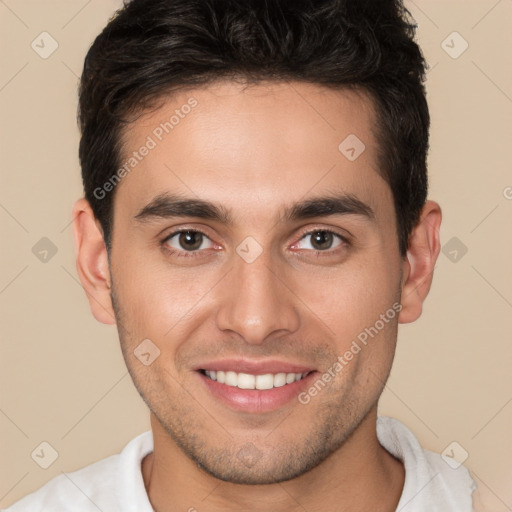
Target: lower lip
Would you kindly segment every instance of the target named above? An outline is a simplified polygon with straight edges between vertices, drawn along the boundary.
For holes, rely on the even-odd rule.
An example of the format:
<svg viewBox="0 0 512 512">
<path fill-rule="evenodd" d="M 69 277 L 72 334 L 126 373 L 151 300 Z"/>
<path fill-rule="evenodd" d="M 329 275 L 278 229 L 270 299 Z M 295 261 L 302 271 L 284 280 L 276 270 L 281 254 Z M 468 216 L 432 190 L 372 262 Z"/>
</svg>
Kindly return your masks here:
<svg viewBox="0 0 512 512">
<path fill-rule="evenodd" d="M 278 409 L 293 400 L 298 400 L 298 396 L 303 390 L 309 386 L 311 381 L 317 372 L 313 371 L 301 380 L 279 387 L 266 390 L 248 390 L 226 385 L 213 380 L 199 372 L 197 372 L 209 391 L 217 398 L 233 410 L 254 413 L 269 412 Z"/>
</svg>

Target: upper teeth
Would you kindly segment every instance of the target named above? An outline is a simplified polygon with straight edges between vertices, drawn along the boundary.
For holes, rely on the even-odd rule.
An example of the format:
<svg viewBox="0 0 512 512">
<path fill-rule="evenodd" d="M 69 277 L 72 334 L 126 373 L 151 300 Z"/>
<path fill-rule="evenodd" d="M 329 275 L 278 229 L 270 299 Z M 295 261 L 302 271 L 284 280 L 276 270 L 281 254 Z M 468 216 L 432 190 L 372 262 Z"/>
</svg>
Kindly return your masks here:
<svg viewBox="0 0 512 512">
<path fill-rule="evenodd" d="M 308 373 L 281 373 L 273 374 L 255 375 L 244 373 L 239 373 L 232 371 L 211 371 L 205 370 L 205 374 L 212 379 L 229 386 L 236 387 L 243 389 L 251 389 L 266 390 L 275 387 L 280 387 L 299 380 L 304 377 Z"/>
</svg>

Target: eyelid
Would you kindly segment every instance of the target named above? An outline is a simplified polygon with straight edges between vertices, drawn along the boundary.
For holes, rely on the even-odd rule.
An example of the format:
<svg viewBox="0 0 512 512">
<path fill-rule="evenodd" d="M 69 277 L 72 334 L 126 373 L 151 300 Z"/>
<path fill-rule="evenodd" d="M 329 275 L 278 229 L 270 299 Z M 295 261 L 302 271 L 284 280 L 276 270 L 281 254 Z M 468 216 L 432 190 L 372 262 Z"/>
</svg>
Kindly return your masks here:
<svg viewBox="0 0 512 512">
<path fill-rule="evenodd" d="M 335 253 L 341 246 L 346 246 L 351 245 L 351 240 L 349 236 L 340 233 L 336 230 L 332 228 L 317 227 L 315 228 L 308 228 L 303 231 L 300 235 L 297 241 L 292 246 L 292 248 L 295 248 L 297 244 L 301 242 L 306 236 L 311 235 L 318 232 L 330 233 L 338 237 L 341 241 L 340 245 L 330 249 L 323 250 L 310 250 L 310 252 L 321 253 L 325 253 L 326 255 Z M 303 248 L 298 250 L 304 250 Z"/>
<path fill-rule="evenodd" d="M 176 235 L 185 232 L 189 231 L 192 232 L 198 232 L 209 238 L 211 237 L 203 230 L 199 228 L 193 227 L 181 227 L 172 231 L 168 234 L 164 236 L 163 241 L 166 241 Z"/>
<path fill-rule="evenodd" d="M 334 228 L 330 227 L 317 226 L 312 228 L 305 228 L 300 232 L 299 236 L 299 240 L 303 240 L 304 236 L 312 234 L 316 232 L 328 232 L 333 234 L 337 236 L 342 239 L 346 243 L 351 243 L 353 237 L 348 231 Z"/>
</svg>

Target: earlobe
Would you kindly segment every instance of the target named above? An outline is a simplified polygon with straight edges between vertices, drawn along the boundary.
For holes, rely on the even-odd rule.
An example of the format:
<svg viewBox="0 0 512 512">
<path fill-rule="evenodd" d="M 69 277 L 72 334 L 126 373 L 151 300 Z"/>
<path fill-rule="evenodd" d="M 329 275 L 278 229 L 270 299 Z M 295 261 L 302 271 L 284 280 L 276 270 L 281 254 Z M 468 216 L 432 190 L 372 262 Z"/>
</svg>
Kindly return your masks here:
<svg viewBox="0 0 512 512">
<path fill-rule="evenodd" d="M 81 198 L 75 204 L 73 208 L 73 234 L 75 249 L 77 273 L 88 298 L 92 313 L 99 322 L 107 324 L 116 324 L 110 292 L 111 288 L 111 279 L 107 252 L 100 224 L 95 217 L 87 199 Z"/>
<path fill-rule="evenodd" d="M 427 201 L 421 212 L 420 219 L 411 234 L 409 241 L 409 247 L 404 261 L 402 291 L 401 303 L 402 307 L 399 317 L 399 323 L 409 323 L 414 321 L 421 315 L 423 303 L 429 292 L 432 281 L 434 268 L 440 251 L 439 229 L 442 217 L 440 206 L 435 201 Z"/>
</svg>

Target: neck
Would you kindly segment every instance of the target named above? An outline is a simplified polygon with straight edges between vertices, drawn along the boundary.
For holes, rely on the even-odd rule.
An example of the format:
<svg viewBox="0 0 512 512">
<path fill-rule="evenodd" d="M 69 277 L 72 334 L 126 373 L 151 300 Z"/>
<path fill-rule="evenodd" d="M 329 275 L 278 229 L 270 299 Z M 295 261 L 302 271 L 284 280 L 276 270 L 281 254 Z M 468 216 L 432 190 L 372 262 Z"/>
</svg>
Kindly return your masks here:
<svg viewBox="0 0 512 512">
<path fill-rule="evenodd" d="M 336 510 L 342 512 L 352 510 L 395 511 L 402 492 L 405 476 L 404 466 L 383 448 L 378 441 L 376 433 L 376 405 L 338 450 L 316 467 L 299 477 L 281 483 L 266 485 L 240 485 L 218 480 L 201 469 L 177 446 L 153 415 L 151 421 L 154 440 L 154 451 L 143 459 L 142 472 L 147 493 L 156 512 L 172 512 L 178 510 L 220 512 L 245 510 L 258 511 L 292 512 Z"/>
</svg>

